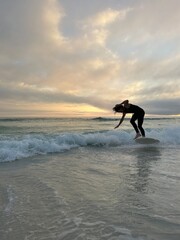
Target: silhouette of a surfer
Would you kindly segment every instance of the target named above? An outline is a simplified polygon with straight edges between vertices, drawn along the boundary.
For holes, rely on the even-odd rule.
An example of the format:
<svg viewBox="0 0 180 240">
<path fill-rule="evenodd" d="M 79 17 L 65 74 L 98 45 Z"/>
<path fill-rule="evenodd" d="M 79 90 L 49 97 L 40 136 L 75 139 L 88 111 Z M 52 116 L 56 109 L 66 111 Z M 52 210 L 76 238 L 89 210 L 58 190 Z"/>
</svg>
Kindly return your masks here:
<svg viewBox="0 0 180 240">
<path fill-rule="evenodd" d="M 130 123 L 131 123 L 133 127 L 136 132 L 136 134 L 135 139 L 141 136 L 145 137 L 145 132 L 142 126 L 143 124 L 144 119 L 145 111 L 141 108 L 140 107 L 129 103 L 129 100 L 126 100 L 119 104 L 116 104 L 113 108 L 113 110 L 116 114 L 116 112 L 122 113 L 122 118 L 121 118 L 119 123 L 115 128 L 115 129 L 119 127 L 122 123 L 124 119 L 126 114 L 129 113 L 133 113 L 132 118 L 131 116 Z M 135 123 L 136 119 L 138 124 L 138 125 Z"/>
</svg>

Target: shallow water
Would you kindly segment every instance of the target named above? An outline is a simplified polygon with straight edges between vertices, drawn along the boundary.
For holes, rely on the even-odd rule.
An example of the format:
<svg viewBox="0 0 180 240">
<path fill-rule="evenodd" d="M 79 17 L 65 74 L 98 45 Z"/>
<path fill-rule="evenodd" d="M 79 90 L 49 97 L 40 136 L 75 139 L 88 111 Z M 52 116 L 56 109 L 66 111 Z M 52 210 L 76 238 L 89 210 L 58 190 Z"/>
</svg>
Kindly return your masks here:
<svg viewBox="0 0 180 240">
<path fill-rule="evenodd" d="M 178 133 L 179 124 L 168 129 L 177 129 L 171 136 L 168 135 L 169 131 L 164 125 L 159 127 L 153 123 L 149 125 L 147 131 L 149 135 L 156 136 L 162 141 L 157 145 L 144 145 L 136 144 L 133 140 L 133 133 L 129 127 L 118 131 L 106 130 L 115 123 L 107 120 L 105 129 L 97 131 L 102 120 L 97 123 L 92 122 L 93 127 L 89 124 L 74 127 L 74 131 L 66 132 L 61 131 L 54 133 L 51 128 L 44 134 L 43 126 L 38 136 L 34 124 L 31 129 L 34 133 L 27 136 L 27 125 L 17 133 L 6 133 L 1 135 L 2 142 L 1 146 L 9 150 L 8 155 L 1 155 L 0 174 L 0 240 L 15 240 L 19 239 L 36 240 L 76 239 L 131 240 L 137 239 L 144 240 L 180 240 L 180 234 L 180 163 L 179 159 L 180 153 Z M 59 146 L 60 152 L 56 151 L 54 144 Z M 39 152 L 28 143 L 38 147 Z M 11 149 L 19 159 L 13 157 Z M 26 153 L 25 158 L 20 155 L 20 153 Z M 84 129 L 92 128 L 90 133 Z"/>
<path fill-rule="evenodd" d="M 165 149 L 160 149 L 156 147 L 140 147 L 136 149 L 110 148 L 94 148 L 90 147 L 73 150 L 65 154 L 50 155 L 35 158 L 30 161 L 20 161 L 16 164 L 4 164 L 1 170 L 0 176 L 1 182 L 1 216 L 0 220 L 1 230 L 1 239 L 104 239 L 179 239 L 180 235 L 180 209 L 179 202 L 180 198 L 179 171 L 180 163 L 177 164 L 176 157 L 178 158 L 180 151 L 173 151 L 173 156 Z"/>
</svg>

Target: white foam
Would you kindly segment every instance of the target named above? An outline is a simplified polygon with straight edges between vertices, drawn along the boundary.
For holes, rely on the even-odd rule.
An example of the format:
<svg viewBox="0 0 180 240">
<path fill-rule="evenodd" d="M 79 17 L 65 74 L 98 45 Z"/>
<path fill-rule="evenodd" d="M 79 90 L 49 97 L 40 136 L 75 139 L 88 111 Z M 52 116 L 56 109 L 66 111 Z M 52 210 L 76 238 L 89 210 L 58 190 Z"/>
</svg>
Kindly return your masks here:
<svg viewBox="0 0 180 240">
<path fill-rule="evenodd" d="M 75 148 L 85 146 L 122 146 L 127 147 L 135 144 L 133 140 L 134 135 L 135 135 L 134 131 L 129 132 L 121 130 L 112 130 L 114 131 L 109 131 L 89 133 L 84 134 L 72 133 L 57 134 L 47 135 L 43 134 L 33 135 L 26 135 L 19 137 L 7 137 L 3 138 L 1 135 L 0 144 L 0 162 L 12 161 L 36 155 L 40 155 L 50 153 L 57 153 L 69 150 Z M 172 128 L 157 130 L 158 129 L 153 129 L 146 131 L 146 136 L 156 138 L 159 140 L 161 145 L 170 145 L 175 146 L 180 145 L 180 127 L 170 127 Z"/>
</svg>

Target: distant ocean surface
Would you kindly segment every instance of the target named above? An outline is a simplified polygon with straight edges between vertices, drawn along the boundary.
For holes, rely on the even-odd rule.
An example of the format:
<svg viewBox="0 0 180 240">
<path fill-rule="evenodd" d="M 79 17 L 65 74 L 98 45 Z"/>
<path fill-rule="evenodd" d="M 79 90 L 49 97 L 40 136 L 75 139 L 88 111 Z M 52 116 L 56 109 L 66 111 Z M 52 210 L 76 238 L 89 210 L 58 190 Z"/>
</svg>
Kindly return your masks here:
<svg viewBox="0 0 180 240">
<path fill-rule="evenodd" d="M 143 125 L 146 132 L 146 136 L 158 139 L 161 143 L 152 145 L 140 145 L 133 140 L 135 133 L 127 118 L 117 130 L 113 128 L 120 122 L 118 118 L 100 118 L 63 118 L 14 118 L 0 119 L 0 240 L 19 240 L 23 239 L 30 240 L 59 240 L 63 239 L 72 240 L 107 240 L 180 240 L 180 118 L 146 118 Z"/>
</svg>

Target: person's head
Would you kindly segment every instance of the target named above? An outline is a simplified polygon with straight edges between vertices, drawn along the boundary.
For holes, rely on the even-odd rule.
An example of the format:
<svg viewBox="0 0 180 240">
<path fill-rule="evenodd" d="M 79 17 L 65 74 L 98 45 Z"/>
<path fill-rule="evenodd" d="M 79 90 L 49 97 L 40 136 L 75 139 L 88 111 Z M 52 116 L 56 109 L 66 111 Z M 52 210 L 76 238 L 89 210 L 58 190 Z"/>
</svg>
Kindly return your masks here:
<svg viewBox="0 0 180 240">
<path fill-rule="evenodd" d="M 124 108 L 122 104 L 117 104 L 113 107 L 113 111 L 116 113 L 117 112 L 121 112 L 121 114 L 124 110 Z"/>
</svg>

